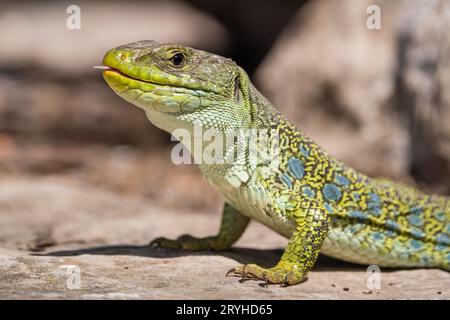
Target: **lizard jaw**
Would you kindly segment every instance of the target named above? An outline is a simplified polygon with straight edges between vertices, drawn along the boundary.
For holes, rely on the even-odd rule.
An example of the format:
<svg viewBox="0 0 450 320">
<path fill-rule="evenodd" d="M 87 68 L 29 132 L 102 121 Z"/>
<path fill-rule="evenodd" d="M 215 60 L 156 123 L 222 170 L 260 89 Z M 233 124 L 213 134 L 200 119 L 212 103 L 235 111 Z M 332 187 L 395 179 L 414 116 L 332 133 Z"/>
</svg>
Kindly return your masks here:
<svg viewBox="0 0 450 320">
<path fill-rule="evenodd" d="M 196 90 L 186 89 L 188 88 L 167 85 L 135 78 L 109 66 L 103 66 L 100 68 L 96 68 L 102 70 L 103 77 L 108 84 L 116 93 L 127 101 L 146 111 L 154 110 L 165 113 L 170 113 L 189 112 L 199 107 L 201 102 L 201 97 L 208 93 Z"/>
</svg>

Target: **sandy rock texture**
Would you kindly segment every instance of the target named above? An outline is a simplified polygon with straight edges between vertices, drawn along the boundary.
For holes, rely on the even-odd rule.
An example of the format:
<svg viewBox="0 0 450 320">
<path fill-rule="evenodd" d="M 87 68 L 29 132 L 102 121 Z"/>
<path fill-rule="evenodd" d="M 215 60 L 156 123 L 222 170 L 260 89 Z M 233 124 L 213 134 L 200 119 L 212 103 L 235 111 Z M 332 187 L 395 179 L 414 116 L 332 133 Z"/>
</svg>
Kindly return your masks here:
<svg viewBox="0 0 450 320">
<path fill-rule="evenodd" d="M 191 253 L 149 249 L 147 244 L 152 238 L 163 235 L 173 238 L 186 232 L 201 236 L 216 233 L 220 216 L 209 212 L 187 210 L 179 211 L 158 206 L 151 202 L 131 197 L 125 197 L 65 178 L 19 179 L 3 178 L 0 185 L 0 298 L 51 299 L 335 299 L 428 298 L 435 299 L 450 298 L 450 274 L 440 270 L 381 270 L 381 289 L 368 289 L 366 268 L 322 257 L 306 282 L 301 285 L 285 288 L 274 286 L 264 287 L 259 282 L 251 281 L 240 283 L 238 278 L 224 277 L 226 271 L 242 263 L 258 263 L 265 266 L 274 265 L 281 254 L 286 240 L 257 223 L 253 223 L 233 249 L 220 253 L 207 252 Z M 74 268 L 80 271 L 79 283 L 72 277 Z"/>
</svg>

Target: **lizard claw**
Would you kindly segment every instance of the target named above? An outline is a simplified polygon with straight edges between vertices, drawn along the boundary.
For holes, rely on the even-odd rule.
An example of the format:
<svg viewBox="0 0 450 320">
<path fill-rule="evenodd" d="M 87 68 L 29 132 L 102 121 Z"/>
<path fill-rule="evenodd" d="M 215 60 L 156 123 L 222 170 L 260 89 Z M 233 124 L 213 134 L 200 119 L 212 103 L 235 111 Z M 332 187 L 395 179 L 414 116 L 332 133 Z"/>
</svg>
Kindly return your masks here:
<svg viewBox="0 0 450 320">
<path fill-rule="evenodd" d="M 227 277 L 231 276 L 232 277 L 240 277 L 242 278 L 238 281 L 242 283 L 246 281 L 246 280 L 250 280 L 255 279 L 254 275 L 246 271 L 245 268 L 247 266 L 243 265 L 245 266 L 236 267 L 229 270 L 225 275 Z"/>
<path fill-rule="evenodd" d="M 235 276 L 234 272 L 236 268 L 233 268 L 228 271 L 227 272 L 225 275 L 225 277 L 226 277 L 230 276 L 231 272 L 232 273 L 234 274 L 232 275 L 231 276 Z"/>
<path fill-rule="evenodd" d="M 280 287 L 285 287 L 289 286 L 288 281 L 288 277 L 289 276 L 285 275 L 282 282 L 280 283 Z"/>
<path fill-rule="evenodd" d="M 226 276 L 231 276 L 242 277 L 240 282 L 247 280 L 260 280 L 264 281 L 264 287 L 266 287 L 270 284 L 280 284 L 280 286 L 284 287 L 299 283 L 305 280 L 305 273 L 301 271 L 294 267 L 288 266 L 282 267 L 278 266 L 268 269 L 263 268 L 255 264 L 247 264 L 229 270 L 226 274 Z"/>
</svg>

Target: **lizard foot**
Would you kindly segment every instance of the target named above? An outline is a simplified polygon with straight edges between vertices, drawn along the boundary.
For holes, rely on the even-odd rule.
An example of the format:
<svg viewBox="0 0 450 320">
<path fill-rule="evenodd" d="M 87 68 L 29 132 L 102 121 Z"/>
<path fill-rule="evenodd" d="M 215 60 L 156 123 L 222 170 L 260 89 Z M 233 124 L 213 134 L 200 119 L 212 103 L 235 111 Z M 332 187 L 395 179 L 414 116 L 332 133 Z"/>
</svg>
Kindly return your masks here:
<svg viewBox="0 0 450 320">
<path fill-rule="evenodd" d="M 267 269 L 259 266 L 255 264 L 246 264 L 232 269 L 227 272 L 226 276 L 242 277 L 241 282 L 248 280 L 260 280 L 264 281 L 265 285 L 270 284 L 280 284 L 281 286 L 285 286 L 294 285 L 303 282 L 306 278 L 306 273 L 301 271 L 295 264 L 280 264 L 272 268 Z"/>
<path fill-rule="evenodd" d="M 150 243 L 150 247 L 154 248 L 175 249 L 179 249 L 189 251 L 198 251 L 215 249 L 219 249 L 216 244 L 213 237 L 201 238 L 197 238 L 190 235 L 183 235 L 175 240 L 169 239 L 162 237 L 156 238 Z"/>
</svg>

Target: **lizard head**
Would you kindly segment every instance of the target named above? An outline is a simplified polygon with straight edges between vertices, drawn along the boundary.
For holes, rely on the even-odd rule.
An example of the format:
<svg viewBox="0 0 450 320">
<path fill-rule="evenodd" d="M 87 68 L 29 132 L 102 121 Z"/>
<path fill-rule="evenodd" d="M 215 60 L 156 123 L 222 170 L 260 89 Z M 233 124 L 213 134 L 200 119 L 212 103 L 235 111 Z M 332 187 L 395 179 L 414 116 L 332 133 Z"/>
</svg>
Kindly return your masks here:
<svg viewBox="0 0 450 320">
<path fill-rule="evenodd" d="M 222 130 L 246 127 L 250 120 L 250 111 L 246 112 L 246 106 L 249 106 L 248 76 L 235 62 L 217 55 L 187 47 L 174 44 L 159 44 L 154 41 L 140 41 L 110 49 L 103 58 L 103 77 L 112 89 L 122 98 L 144 110 L 151 121 L 160 128 L 169 132 L 174 129 L 175 123 L 179 126 L 185 124 L 195 125 Z"/>
</svg>

